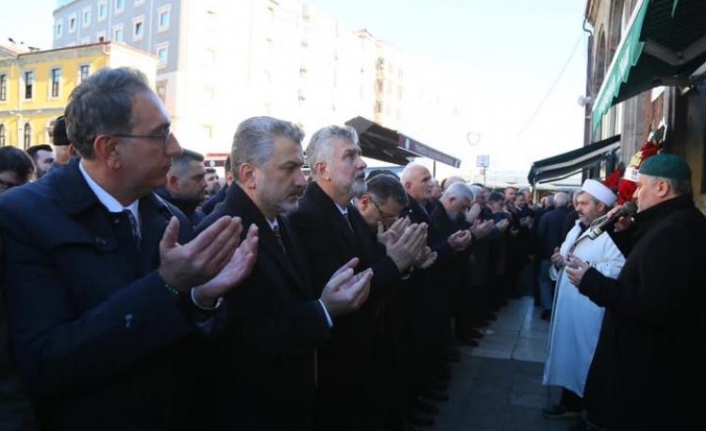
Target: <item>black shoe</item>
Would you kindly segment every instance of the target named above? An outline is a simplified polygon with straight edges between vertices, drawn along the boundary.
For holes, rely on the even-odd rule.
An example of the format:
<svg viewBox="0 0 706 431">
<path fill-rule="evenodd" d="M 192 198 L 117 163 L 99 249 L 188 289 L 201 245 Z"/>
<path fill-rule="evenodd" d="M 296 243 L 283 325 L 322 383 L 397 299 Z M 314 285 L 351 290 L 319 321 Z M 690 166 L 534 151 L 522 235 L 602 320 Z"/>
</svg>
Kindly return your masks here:
<svg viewBox="0 0 706 431">
<path fill-rule="evenodd" d="M 551 310 L 546 309 L 548 310 L 543 310 L 540 315 L 540 317 L 542 320 L 549 321 L 551 320 Z"/>
<path fill-rule="evenodd" d="M 558 404 L 548 407 L 542 408 L 541 412 L 543 417 L 550 418 L 560 418 L 581 417 L 581 411 L 568 410 L 567 408 L 560 404 Z"/>
<path fill-rule="evenodd" d="M 432 415 L 438 414 L 440 410 L 433 402 L 420 396 L 417 400 L 415 407 L 416 411 L 423 414 Z"/>
<path fill-rule="evenodd" d="M 409 420 L 410 424 L 415 426 L 430 427 L 434 425 L 434 419 L 428 416 L 416 413 L 411 416 Z"/>
<path fill-rule="evenodd" d="M 432 401 L 440 402 L 444 402 L 448 401 L 449 397 L 447 393 L 443 391 L 427 391 L 422 394 L 422 397 Z"/>
<path fill-rule="evenodd" d="M 477 340 L 469 337 L 457 340 L 457 343 L 462 346 L 464 346 L 477 347 L 479 344 Z"/>
</svg>

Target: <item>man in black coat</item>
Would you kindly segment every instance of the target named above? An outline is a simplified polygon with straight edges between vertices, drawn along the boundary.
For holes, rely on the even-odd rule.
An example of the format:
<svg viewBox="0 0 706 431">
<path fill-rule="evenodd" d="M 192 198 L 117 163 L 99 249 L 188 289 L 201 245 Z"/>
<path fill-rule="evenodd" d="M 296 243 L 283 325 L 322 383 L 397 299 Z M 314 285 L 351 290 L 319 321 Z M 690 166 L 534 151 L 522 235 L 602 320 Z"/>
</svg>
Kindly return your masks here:
<svg viewBox="0 0 706 431">
<path fill-rule="evenodd" d="M 198 208 L 203 200 L 206 188 L 204 160 L 204 156 L 192 150 L 184 149 L 182 154 L 172 157 L 172 165 L 167 175 L 167 180 L 165 187 L 159 188 L 155 191 L 159 196 L 163 198 L 176 207 L 189 219 L 192 227 L 196 227 L 206 215 Z"/>
<path fill-rule="evenodd" d="M 234 137 L 231 155 L 235 181 L 228 189 L 225 200 L 205 219 L 199 228 L 204 228 L 224 215 L 241 217 L 245 226 L 255 226 L 259 233 L 257 260 L 250 276 L 239 289 L 225 297 L 231 313 L 228 328 L 216 344 L 213 360 L 224 362 L 218 368 L 217 385 L 214 392 L 218 429 L 268 430 L 314 430 L 314 389 L 323 379 L 317 375 L 317 351 L 329 337 L 332 326 L 342 314 L 355 310 L 365 302 L 372 273 L 366 270 L 354 276 L 353 269 L 358 261 L 354 253 L 323 278 L 310 278 L 307 262 L 309 257 L 301 246 L 301 241 L 282 214 L 295 210 L 306 182 L 301 170 L 304 160 L 301 145 L 303 134 L 300 128 L 289 122 L 269 117 L 255 117 L 241 122 Z M 346 405 L 344 409 L 355 410 L 356 406 Z M 342 367 L 338 372 L 344 374 L 350 372 Z"/>
<path fill-rule="evenodd" d="M 704 429 L 706 425 L 706 256 L 706 218 L 693 204 L 690 168 L 681 158 L 669 154 L 660 154 L 649 158 L 641 165 L 634 196 L 637 200 L 638 210 L 632 227 L 611 235 L 628 258 L 618 279 L 607 278 L 586 263 L 574 258 L 567 271 L 572 282 L 595 303 L 606 308 L 600 338 L 588 376 L 585 390 L 589 419 L 610 430 L 663 430 Z M 629 223 L 623 218 L 622 227 Z"/>
<path fill-rule="evenodd" d="M 140 71 L 125 68 L 100 70 L 73 90 L 66 112 L 68 132 L 82 157 L 36 182 L 9 191 L 0 196 L 0 236 L 2 240 L 2 281 L 9 318 L 10 343 L 14 360 L 32 395 L 40 428 L 50 430 L 179 430 L 176 388 L 202 371 L 196 366 L 187 370 L 176 367 L 182 351 L 180 343 L 197 329 L 208 332 L 217 322 L 214 313 L 220 296 L 240 282 L 252 262 L 236 252 L 240 221 L 225 217 L 191 241 L 191 228 L 181 212 L 154 195 L 151 190 L 164 184 L 171 157 L 182 150 L 169 128 L 170 119 L 163 105 Z"/>
<path fill-rule="evenodd" d="M 398 283 L 403 273 L 412 265 L 425 239 L 426 227 L 416 225 L 409 228 L 396 242 L 388 244 L 385 255 L 379 260 L 378 245 L 371 236 L 367 224 L 350 201 L 355 196 L 365 192 L 364 171 L 365 166 L 355 130 L 349 127 L 330 126 L 321 129 L 313 135 L 307 149 L 307 156 L 314 181 L 307 186 L 299 208 L 288 217 L 303 240 L 304 249 L 310 259 L 310 268 L 315 284 L 327 279 L 343 263 L 355 256 L 360 259 L 360 268 L 372 268 L 371 297 L 359 311 L 335 320 L 332 337 L 321 352 L 319 365 L 320 375 L 320 426 L 322 430 L 370 429 L 368 382 L 371 371 L 373 338 L 382 303 L 390 290 Z"/>
</svg>

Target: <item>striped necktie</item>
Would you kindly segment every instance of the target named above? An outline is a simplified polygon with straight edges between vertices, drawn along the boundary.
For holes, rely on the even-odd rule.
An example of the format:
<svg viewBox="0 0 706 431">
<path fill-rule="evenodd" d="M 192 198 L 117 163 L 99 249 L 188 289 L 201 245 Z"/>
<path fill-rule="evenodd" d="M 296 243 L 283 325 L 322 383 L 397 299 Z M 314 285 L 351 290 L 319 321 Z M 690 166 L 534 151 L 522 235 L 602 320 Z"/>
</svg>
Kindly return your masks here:
<svg viewBox="0 0 706 431">
<path fill-rule="evenodd" d="M 133 212 L 127 209 L 123 211 L 130 222 L 133 239 L 135 243 L 137 248 L 139 249 L 141 244 L 141 234 L 139 226 Z"/>
</svg>

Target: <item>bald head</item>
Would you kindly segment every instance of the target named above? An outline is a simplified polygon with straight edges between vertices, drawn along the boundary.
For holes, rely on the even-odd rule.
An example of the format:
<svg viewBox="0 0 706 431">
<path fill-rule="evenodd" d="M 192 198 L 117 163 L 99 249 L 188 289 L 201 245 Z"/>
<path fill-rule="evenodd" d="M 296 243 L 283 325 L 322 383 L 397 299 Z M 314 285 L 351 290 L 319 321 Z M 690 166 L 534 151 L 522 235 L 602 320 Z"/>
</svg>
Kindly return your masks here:
<svg viewBox="0 0 706 431">
<path fill-rule="evenodd" d="M 420 203 L 425 203 L 431 196 L 433 186 L 431 174 L 427 167 L 415 163 L 406 165 L 401 175 L 401 181 L 407 193 L 416 201 Z"/>
</svg>

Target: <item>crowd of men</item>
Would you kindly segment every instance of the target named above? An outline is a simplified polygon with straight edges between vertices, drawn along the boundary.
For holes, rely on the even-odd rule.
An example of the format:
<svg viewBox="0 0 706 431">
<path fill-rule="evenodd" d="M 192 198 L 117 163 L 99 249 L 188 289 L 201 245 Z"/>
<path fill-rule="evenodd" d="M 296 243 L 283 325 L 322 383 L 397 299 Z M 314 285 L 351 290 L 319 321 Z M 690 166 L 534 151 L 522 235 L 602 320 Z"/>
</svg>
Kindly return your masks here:
<svg viewBox="0 0 706 431">
<path fill-rule="evenodd" d="M 50 146 L 24 151 L 11 147 L 0 148 L 0 230 L 2 249 L 2 330 L 0 365 L 0 422 L 9 429 L 87 430 L 411 430 L 432 425 L 452 374 L 450 364 L 460 359 L 459 345 L 477 345 L 484 328 L 508 299 L 530 288 L 547 321 L 557 311 L 565 290 L 608 310 L 615 339 L 598 342 L 598 351 L 629 345 L 624 332 L 650 311 L 667 320 L 676 318 L 642 296 L 641 260 L 620 273 L 623 256 L 614 242 L 612 271 L 602 269 L 609 256 L 572 246 L 591 223 L 614 203 L 596 182 L 583 184 L 572 216 L 569 195 L 558 193 L 541 207 L 532 205 L 529 194 L 512 187 L 497 191 L 453 177 L 437 183 L 424 165 L 408 164 L 399 177 L 388 171 L 367 172 L 354 128 L 328 125 L 313 133 L 305 149 L 303 130 L 291 122 L 270 117 L 254 117 L 241 122 L 235 131 L 223 185 L 198 153 L 183 148 L 171 132 L 169 114 L 139 71 L 105 68 L 79 84 L 54 132 L 55 153 Z M 682 361 L 698 340 L 703 351 L 703 313 L 691 302 L 680 322 L 702 325 L 677 335 Z M 701 250 L 685 266 L 683 297 L 702 299 L 704 268 L 688 266 L 706 260 Z M 703 221 L 682 189 L 678 196 L 695 231 L 689 241 L 704 237 Z M 605 404 L 590 410 L 611 429 L 635 429 L 609 414 Z M 544 379 L 579 398 L 583 390 L 552 377 Z M 627 389 L 602 376 L 597 390 Z M 671 326 L 650 315 L 657 332 Z M 568 349 L 565 341 L 553 341 L 554 352 Z M 669 390 L 669 378 L 658 378 L 659 389 Z M 685 312 L 680 297 L 669 311 Z M 638 385 L 640 376 L 636 371 L 625 382 Z M 562 353 L 555 363 L 575 364 Z M 617 293 L 625 276 L 630 278 L 624 293 Z M 637 409 L 649 401 L 635 401 L 627 407 Z M 602 354 L 605 368 L 618 367 Z M 621 391 L 611 399 L 625 403 Z M 304 176 L 305 152 L 310 174 Z M 630 355 L 648 353 L 635 347 Z M 576 373 L 585 378 L 588 366 Z"/>
</svg>

